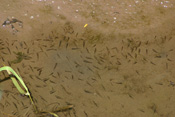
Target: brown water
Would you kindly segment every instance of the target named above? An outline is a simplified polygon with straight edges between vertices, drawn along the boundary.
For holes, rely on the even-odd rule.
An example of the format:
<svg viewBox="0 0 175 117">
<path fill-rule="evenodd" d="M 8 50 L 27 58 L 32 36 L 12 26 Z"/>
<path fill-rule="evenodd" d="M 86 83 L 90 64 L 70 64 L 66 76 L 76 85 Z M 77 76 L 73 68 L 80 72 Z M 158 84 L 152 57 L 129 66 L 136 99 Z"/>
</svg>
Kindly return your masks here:
<svg viewBox="0 0 175 117">
<path fill-rule="evenodd" d="M 171 0 L 167 1 L 163 0 L 124 0 L 110 0 L 110 2 L 106 0 L 91 0 L 87 1 L 81 0 L 66 0 L 62 1 L 40 0 L 1 0 L 0 9 L 0 23 L 3 24 L 9 17 L 10 21 L 13 17 L 23 22 L 23 27 L 19 27 L 18 23 L 13 23 L 14 29 L 9 25 L 0 26 L 0 63 L 10 66 L 19 72 L 32 94 L 36 104 L 39 109 L 50 111 L 57 107 L 63 107 L 69 104 L 75 105 L 73 109 L 65 112 L 56 113 L 61 117 L 175 117 L 175 95 L 174 91 L 175 81 L 175 65 L 174 61 L 175 57 L 175 1 Z M 0 116 L 6 117 L 6 114 L 22 117 L 33 117 L 38 116 L 34 113 L 30 100 L 26 97 L 21 97 L 19 93 L 10 80 L 0 83 L 2 95 L 0 103 Z M 28 57 L 17 61 L 16 56 L 21 52 Z M 0 80 L 9 75 L 5 72 L 0 74 Z M 86 23 L 87 27 L 83 28 Z"/>
</svg>

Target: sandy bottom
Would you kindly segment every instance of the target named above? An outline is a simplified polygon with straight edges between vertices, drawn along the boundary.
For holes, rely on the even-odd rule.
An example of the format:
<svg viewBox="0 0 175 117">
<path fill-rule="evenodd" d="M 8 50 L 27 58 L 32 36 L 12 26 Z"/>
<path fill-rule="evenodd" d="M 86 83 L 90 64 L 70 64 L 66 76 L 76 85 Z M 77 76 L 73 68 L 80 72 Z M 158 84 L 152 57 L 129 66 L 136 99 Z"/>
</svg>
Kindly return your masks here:
<svg viewBox="0 0 175 117">
<path fill-rule="evenodd" d="M 11 22 L 13 17 L 21 21 L 23 27 L 17 22 L 10 25 L 0 26 L 0 58 L 1 68 L 4 64 L 12 67 L 14 70 L 19 72 L 30 91 L 39 110 L 48 111 L 52 111 L 58 108 L 73 105 L 73 109 L 56 113 L 61 117 L 175 117 L 175 49 L 175 4 L 174 0 L 164 1 L 165 0 L 153 1 L 138 0 L 133 1 L 129 0 L 112 0 L 108 1 L 92 0 L 87 1 L 81 0 L 46 1 L 40 0 L 1 0 L 0 11 L 0 24 L 4 24 L 8 17 Z M 10 79 L 0 83 L 0 117 L 14 116 L 15 117 L 33 117 L 38 116 L 51 117 L 51 115 L 43 115 L 35 113 L 29 98 L 25 96 L 21 96 Z M 9 76 L 4 70 L 0 75 L 1 80 Z M 84 27 L 85 23 L 89 25 Z M 22 55 L 20 59 L 18 55 Z"/>
</svg>

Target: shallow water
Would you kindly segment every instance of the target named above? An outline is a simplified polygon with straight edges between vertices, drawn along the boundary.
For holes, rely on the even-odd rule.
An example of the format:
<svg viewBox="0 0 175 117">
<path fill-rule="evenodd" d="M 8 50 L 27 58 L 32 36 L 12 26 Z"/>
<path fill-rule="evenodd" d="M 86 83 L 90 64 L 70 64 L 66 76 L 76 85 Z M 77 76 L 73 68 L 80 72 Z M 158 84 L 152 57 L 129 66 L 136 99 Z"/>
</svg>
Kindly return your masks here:
<svg viewBox="0 0 175 117">
<path fill-rule="evenodd" d="M 171 117 L 175 116 L 174 107 L 175 96 L 174 93 L 175 74 L 174 63 L 175 53 L 174 49 L 175 37 L 175 7 L 174 9 L 175 2 L 172 0 L 167 1 L 163 0 L 125 0 L 125 3 L 121 0 L 102 1 L 94 0 L 89 1 L 73 0 L 56 1 L 46 0 L 27 0 L 22 2 L 18 0 L 15 1 L 11 0 L 7 2 L 4 0 L 0 6 L 1 14 L 0 24 L 3 24 L 7 19 L 11 20 L 15 18 L 22 22 L 11 23 L 14 27 L 10 25 L 0 26 L 0 62 L 11 67 L 19 72 L 30 91 L 38 108 L 47 111 L 53 110 L 58 107 L 63 107 L 69 104 L 75 105 L 73 109 L 65 112 L 56 113 L 61 117 L 114 117 L 118 116 L 123 117 L 158 117 L 163 116 Z M 5 116 L 8 114 L 22 117 L 29 116 L 27 117 L 40 116 L 35 114 L 28 98 L 19 96 L 19 93 L 10 80 L 1 83 L 3 94 L 0 104 L 0 116 Z M 5 72 L 0 74 L 0 80 L 9 75 Z M 83 26 L 89 24 L 85 27 Z"/>
</svg>

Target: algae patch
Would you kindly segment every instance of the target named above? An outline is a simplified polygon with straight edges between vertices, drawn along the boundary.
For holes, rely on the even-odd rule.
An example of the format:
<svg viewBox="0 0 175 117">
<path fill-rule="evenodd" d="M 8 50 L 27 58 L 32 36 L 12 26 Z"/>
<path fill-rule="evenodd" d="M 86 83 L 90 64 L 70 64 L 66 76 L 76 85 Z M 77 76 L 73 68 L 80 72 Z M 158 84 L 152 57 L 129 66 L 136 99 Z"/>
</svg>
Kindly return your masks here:
<svg viewBox="0 0 175 117">
<path fill-rule="evenodd" d="M 16 52 L 18 53 L 14 52 L 15 56 L 16 54 L 16 59 L 10 62 L 13 64 L 16 64 L 21 62 L 23 59 L 28 60 L 31 58 L 31 57 L 21 52 Z"/>
</svg>

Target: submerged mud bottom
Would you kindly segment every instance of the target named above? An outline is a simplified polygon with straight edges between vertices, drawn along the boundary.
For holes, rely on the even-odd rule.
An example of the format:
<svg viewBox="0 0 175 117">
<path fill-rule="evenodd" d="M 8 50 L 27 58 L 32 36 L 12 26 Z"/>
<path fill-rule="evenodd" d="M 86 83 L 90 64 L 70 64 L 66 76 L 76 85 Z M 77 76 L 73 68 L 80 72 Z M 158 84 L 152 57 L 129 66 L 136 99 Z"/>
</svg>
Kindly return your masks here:
<svg viewBox="0 0 175 117">
<path fill-rule="evenodd" d="M 31 93 L 34 101 L 40 113 L 36 114 L 29 98 L 25 96 L 20 96 L 10 79 L 4 82 L 0 82 L 0 116 L 5 117 L 5 116 L 28 117 L 46 116 L 50 117 L 55 115 L 47 112 L 53 112 L 62 117 L 132 117 L 175 116 L 174 108 L 175 94 L 174 95 L 175 73 L 174 63 L 175 53 L 174 49 L 175 37 L 175 32 L 174 11 L 173 2 L 154 1 L 150 2 L 141 0 L 137 2 L 131 3 L 128 1 L 106 1 L 102 2 L 96 1 L 76 1 L 32 1 L 25 1 L 21 2 L 15 1 L 9 4 L 14 10 L 9 9 L 3 12 L 0 21 L 1 25 L 10 16 L 15 14 L 15 18 L 23 22 L 23 28 L 19 28 L 16 23 L 12 24 L 20 31 L 14 34 L 10 26 L 0 27 L 0 60 L 1 66 L 6 65 L 11 66 L 23 79 Z M 9 76 L 4 71 L 0 75 L 0 81 Z M 0 10 L 4 11 L 4 7 L 8 6 L 6 2 L 2 2 L 3 6 Z M 27 5 L 21 9 L 18 8 Z M 164 2 L 160 4 L 157 2 Z M 88 24 L 85 28 L 85 24 Z"/>
</svg>

